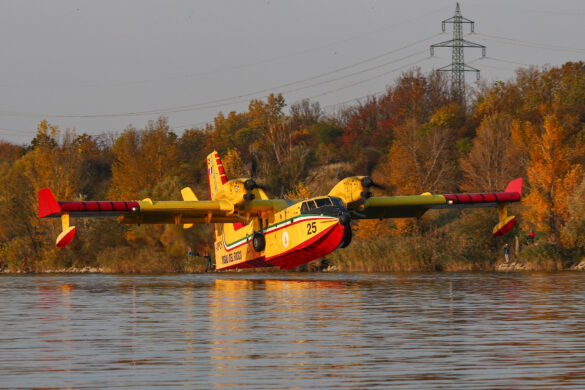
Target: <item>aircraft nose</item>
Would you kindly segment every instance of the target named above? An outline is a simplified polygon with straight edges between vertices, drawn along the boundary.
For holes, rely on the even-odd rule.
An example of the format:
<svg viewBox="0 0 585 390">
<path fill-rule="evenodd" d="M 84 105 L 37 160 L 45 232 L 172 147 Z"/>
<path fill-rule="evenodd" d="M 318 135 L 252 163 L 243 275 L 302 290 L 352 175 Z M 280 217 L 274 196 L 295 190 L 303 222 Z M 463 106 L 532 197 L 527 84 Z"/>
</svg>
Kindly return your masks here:
<svg viewBox="0 0 585 390">
<path fill-rule="evenodd" d="M 348 212 L 343 212 L 339 217 L 339 222 L 343 225 L 348 226 L 351 221 L 351 217 Z"/>
</svg>

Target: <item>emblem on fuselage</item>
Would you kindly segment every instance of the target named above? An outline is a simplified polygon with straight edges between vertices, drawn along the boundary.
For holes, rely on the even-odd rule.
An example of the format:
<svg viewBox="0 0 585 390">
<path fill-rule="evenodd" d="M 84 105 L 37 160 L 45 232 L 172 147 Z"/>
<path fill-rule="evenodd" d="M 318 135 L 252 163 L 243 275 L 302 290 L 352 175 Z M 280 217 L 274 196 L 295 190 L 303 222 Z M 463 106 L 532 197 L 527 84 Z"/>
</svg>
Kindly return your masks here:
<svg viewBox="0 0 585 390">
<path fill-rule="evenodd" d="M 285 249 L 286 248 L 287 248 L 289 244 L 289 239 L 288 232 L 285 230 L 282 235 L 282 243 Z"/>
</svg>

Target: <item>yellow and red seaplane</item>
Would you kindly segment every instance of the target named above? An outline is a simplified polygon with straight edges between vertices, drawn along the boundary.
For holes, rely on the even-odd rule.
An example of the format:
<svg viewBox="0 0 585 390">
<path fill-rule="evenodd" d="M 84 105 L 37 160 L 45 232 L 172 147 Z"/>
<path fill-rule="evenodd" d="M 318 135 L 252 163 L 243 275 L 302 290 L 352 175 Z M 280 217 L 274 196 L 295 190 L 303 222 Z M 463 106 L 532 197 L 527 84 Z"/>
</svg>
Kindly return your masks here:
<svg viewBox="0 0 585 390">
<path fill-rule="evenodd" d="M 494 236 L 500 236 L 509 232 L 515 224 L 515 216 L 508 216 L 508 203 L 521 201 L 522 178 L 511 181 L 503 192 L 433 195 L 429 193 L 407 196 L 371 196 L 370 188 L 376 185 L 369 176 L 356 176 L 343 179 L 326 195 L 303 200 L 285 199 L 269 199 L 263 189 L 250 178 L 228 179 L 218 153 L 214 151 L 207 158 L 207 170 L 209 182 L 210 200 L 199 200 L 189 186 L 181 190 L 183 201 L 154 201 L 148 198 L 140 201 L 74 201 L 58 202 L 47 187 L 38 192 L 40 218 L 61 217 L 63 230 L 56 240 L 57 247 L 64 247 L 71 242 L 76 232 L 75 226 L 70 226 L 70 217 L 118 217 L 121 224 L 175 224 L 190 228 L 197 224 L 214 224 L 216 269 L 220 270 L 275 266 L 285 269 L 290 269 L 324 256 L 339 248 L 348 247 L 352 238 L 351 221 L 355 219 L 370 219 L 420 217 L 429 209 L 443 209 L 477 207 L 497 207 L 499 222 L 493 229 Z"/>
</svg>

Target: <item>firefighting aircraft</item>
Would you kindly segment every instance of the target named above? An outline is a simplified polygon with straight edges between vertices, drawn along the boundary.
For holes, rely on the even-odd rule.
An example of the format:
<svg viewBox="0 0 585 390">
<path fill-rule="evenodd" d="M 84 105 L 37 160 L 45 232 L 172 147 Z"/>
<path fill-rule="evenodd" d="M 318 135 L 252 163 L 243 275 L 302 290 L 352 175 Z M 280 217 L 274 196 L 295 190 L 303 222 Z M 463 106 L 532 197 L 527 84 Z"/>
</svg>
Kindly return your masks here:
<svg viewBox="0 0 585 390">
<path fill-rule="evenodd" d="M 357 176 L 345 178 L 335 185 L 328 195 L 301 200 L 285 199 L 269 199 L 262 188 L 251 178 L 239 178 L 228 181 L 218 153 L 214 151 L 207 158 L 207 167 L 210 195 L 210 200 L 198 200 L 190 186 L 181 190 L 183 201 L 154 201 L 148 198 L 141 201 L 78 201 L 58 202 L 48 187 L 38 192 L 40 218 L 61 217 L 63 230 L 56 240 L 56 246 L 63 248 L 71 242 L 76 232 L 75 226 L 70 226 L 70 217 L 118 217 L 121 224 L 182 224 L 186 230 L 196 224 L 214 224 L 216 269 L 220 270 L 275 266 L 285 269 L 290 269 L 324 256 L 339 248 L 347 247 L 352 240 L 351 220 L 420 217 L 428 210 L 475 207 L 497 207 L 499 222 L 493 229 L 494 236 L 501 236 L 510 231 L 515 223 L 515 216 L 508 216 L 507 207 L 509 203 L 521 201 L 522 178 L 511 181 L 503 192 L 433 195 L 429 193 L 409 196 L 372 196 L 369 188 L 377 186 L 369 176 Z"/>
</svg>

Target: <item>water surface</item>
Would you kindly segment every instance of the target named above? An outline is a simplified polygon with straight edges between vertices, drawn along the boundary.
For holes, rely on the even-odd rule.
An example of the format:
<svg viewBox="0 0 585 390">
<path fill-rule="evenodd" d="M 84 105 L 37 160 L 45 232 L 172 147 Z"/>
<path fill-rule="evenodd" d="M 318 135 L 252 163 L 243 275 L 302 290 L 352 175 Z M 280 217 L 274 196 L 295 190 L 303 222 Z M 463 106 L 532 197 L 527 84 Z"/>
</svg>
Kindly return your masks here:
<svg viewBox="0 0 585 390">
<path fill-rule="evenodd" d="M 219 274 L 152 276 L 79 275 L 0 276 L 0 387 L 101 388 L 147 388 L 160 386 L 190 388 L 234 387 L 241 388 L 363 388 L 392 386 L 398 388 L 585 388 L 585 273 L 535 274 L 465 273 L 417 274 Z"/>
</svg>

